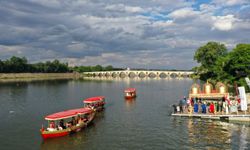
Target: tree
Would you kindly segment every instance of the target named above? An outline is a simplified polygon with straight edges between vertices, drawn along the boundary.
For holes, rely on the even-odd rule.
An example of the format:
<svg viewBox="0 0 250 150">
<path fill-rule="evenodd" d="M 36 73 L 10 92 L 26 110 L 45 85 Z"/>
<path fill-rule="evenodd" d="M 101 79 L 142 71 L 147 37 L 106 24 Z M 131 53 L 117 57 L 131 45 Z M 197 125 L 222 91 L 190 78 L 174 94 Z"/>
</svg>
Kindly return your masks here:
<svg viewBox="0 0 250 150">
<path fill-rule="evenodd" d="M 21 57 L 12 56 L 9 61 L 8 59 L 5 63 L 6 63 L 6 67 L 8 68 L 7 72 L 16 73 L 27 72 L 27 68 L 28 64 L 27 63 L 27 59 L 25 57 L 19 58 Z"/>
<path fill-rule="evenodd" d="M 5 66 L 4 62 L 0 60 L 0 72 L 4 72 L 4 66 Z"/>
<path fill-rule="evenodd" d="M 92 71 L 102 71 L 103 69 L 104 68 L 100 65 L 95 65 L 97 66 L 92 67 Z"/>
<path fill-rule="evenodd" d="M 231 82 L 236 82 L 240 85 L 245 86 L 246 84 L 244 80 L 244 78 L 250 75 L 250 44 L 238 44 L 228 55 L 228 60 L 225 65 L 224 68 L 225 71 L 228 75 Z"/>
<path fill-rule="evenodd" d="M 216 65 L 216 61 L 221 57 L 226 55 L 227 54 L 227 50 L 224 44 L 216 43 L 218 42 L 208 42 L 206 45 L 202 46 L 196 50 L 194 57 L 194 61 L 195 60 L 202 65 L 198 67 L 193 68 L 193 69 L 199 77 L 202 80 L 206 80 L 210 78 L 215 78 L 216 76 L 216 75 L 213 70 Z"/>
<path fill-rule="evenodd" d="M 107 71 L 112 71 L 113 70 L 113 66 L 109 65 L 105 67 L 104 70 Z"/>
<path fill-rule="evenodd" d="M 199 78 L 204 81 L 208 80 L 213 83 L 215 83 L 219 81 L 222 82 L 232 85 L 236 82 L 239 86 L 243 86 L 247 87 L 244 79 L 245 77 L 249 77 L 250 73 L 250 44 L 238 44 L 233 50 L 228 53 L 226 53 L 226 52 L 223 45 L 218 45 L 218 43 L 217 42 L 217 46 L 212 46 L 213 47 L 218 47 L 216 48 L 211 49 L 211 46 L 207 46 L 208 44 L 198 49 L 194 58 L 199 62 L 201 63 L 201 65 L 192 69 L 196 72 L 193 76 L 193 77 Z M 246 88 L 247 92 L 250 89 Z M 205 52 L 207 51 L 214 51 L 212 52 Z M 219 53 L 214 53 L 217 51 Z M 204 55 L 209 55 L 207 56 L 202 56 Z M 213 50 L 216 49 L 216 51 Z M 213 55 L 210 54 L 213 53 Z"/>
<path fill-rule="evenodd" d="M 233 75 L 237 78 L 247 77 L 245 76 L 250 75 L 250 44 L 238 44 L 234 50 L 233 48 L 233 51 L 229 53 L 229 60 L 226 66 L 228 72 Z"/>
</svg>

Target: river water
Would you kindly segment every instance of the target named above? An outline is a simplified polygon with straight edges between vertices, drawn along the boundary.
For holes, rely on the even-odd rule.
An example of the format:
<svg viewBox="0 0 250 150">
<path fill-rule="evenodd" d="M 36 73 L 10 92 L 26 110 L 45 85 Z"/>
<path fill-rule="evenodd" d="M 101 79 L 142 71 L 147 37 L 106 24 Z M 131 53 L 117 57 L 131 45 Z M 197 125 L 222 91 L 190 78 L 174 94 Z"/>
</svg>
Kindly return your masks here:
<svg viewBox="0 0 250 150">
<path fill-rule="evenodd" d="M 174 79 L 126 80 L 117 81 L 62 80 L 27 82 L 0 83 L 0 150 L 30 149 L 55 150 L 68 149 L 73 150 L 77 149 L 104 150 L 124 150 L 181 149 L 250 149 L 250 126 L 217 121 L 182 118 L 174 118 L 169 115 L 172 109 L 171 104 L 176 103 L 183 95 L 187 95 L 189 88 L 193 82 L 191 79 Z M 80 132 L 65 137 L 50 139 L 43 141 L 40 135 L 39 130 L 42 124 L 47 124 L 43 117 L 49 114 L 67 109 L 83 107 L 82 99 L 86 98 L 101 95 L 106 96 L 106 109 L 97 115 L 92 125 Z M 123 90 L 128 87 L 135 87 L 139 96 L 134 100 L 124 100 L 123 95 Z"/>
</svg>

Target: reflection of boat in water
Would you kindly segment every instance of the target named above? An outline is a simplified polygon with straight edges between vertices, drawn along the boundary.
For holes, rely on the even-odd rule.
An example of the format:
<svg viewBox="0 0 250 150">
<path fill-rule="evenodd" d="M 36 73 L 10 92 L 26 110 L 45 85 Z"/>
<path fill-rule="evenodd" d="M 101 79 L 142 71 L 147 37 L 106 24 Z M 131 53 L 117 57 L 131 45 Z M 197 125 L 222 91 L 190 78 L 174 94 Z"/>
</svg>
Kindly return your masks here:
<svg viewBox="0 0 250 150">
<path fill-rule="evenodd" d="M 105 101 L 105 97 L 103 96 L 99 96 L 95 97 L 91 97 L 84 100 L 83 99 L 84 104 L 84 107 L 89 107 L 93 108 L 98 111 L 100 111 L 104 109 Z"/>
<path fill-rule="evenodd" d="M 136 106 L 136 98 L 132 98 L 128 99 L 125 98 L 124 101 L 125 103 L 125 107 L 127 111 L 130 111 L 135 110 Z"/>
<path fill-rule="evenodd" d="M 123 96 L 127 99 L 131 99 L 136 97 L 137 96 L 136 93 L 136 89 L 134 88 L 128 88 L 124 90 L 124 92 L 125 96 Z"/>
<path fill-rule="evenodd" d="M 89 108 L 79 108 L 77 109 L 73 109 L 60 112 L 49 115 L 45 117 L 45 121 L 46 119 L 48 122 L 48 128 L 44 129 L 42 126 L 41 133 L 43 139 L 59 137 L 68 135 L 71 133 L 77 132 L 91 123 L 94 118 L 95 114 L 95 112 L 93 109 Z M 65 123 L 64 125 L 64 121 L 67 121 L 66 125 Z M 70 121 L 71 117 L 73 119 Z M 60 119 L 60 123 L 59 121 Z"/>
</svg>

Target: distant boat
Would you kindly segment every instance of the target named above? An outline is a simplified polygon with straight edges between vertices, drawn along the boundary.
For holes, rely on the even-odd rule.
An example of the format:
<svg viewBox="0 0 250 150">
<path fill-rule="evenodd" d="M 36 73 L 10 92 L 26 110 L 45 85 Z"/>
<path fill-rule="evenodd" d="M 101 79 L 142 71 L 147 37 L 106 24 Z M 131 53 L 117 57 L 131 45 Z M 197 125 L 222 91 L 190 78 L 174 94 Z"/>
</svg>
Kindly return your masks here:
<svg viewBox="0 0 250 150">
<path fill-rule="evenodd" d="M 45 118 L 48 122 L 48 128 L 44 129 L 44 127 L 43 126 L 41 130 L 40 128 L 41 136 L 44 138 L 42 139 L 54 138 L 68 135 L 71 133 L 77 132 L 88 125 L 93 120 L 95 115 L 95 111 L 93 109 L 89 108 L 79 108 L 77 109 L 73 109 L 55 113 L 47 116 Z M 66 122 L 65 124 L 63 123 Z"/>
<path fill-rule="evenodd" d="M 128 88 L 124 90 L 124 92 L 125 96 L 123 96 L 127 99 L 131 99 L 136 97 L 136 89 L 134 88 Z"/>
<path fill-rule="evenodd" d="M 91 97 L 84 100 L 83 99 L 84 107 L 89 107 L 95 109 L 95 110 L 100 111 L 104 109 L 105 101 L 105 97 L 103 96 L 98 96 L 94 97 Z"/>
</svg>

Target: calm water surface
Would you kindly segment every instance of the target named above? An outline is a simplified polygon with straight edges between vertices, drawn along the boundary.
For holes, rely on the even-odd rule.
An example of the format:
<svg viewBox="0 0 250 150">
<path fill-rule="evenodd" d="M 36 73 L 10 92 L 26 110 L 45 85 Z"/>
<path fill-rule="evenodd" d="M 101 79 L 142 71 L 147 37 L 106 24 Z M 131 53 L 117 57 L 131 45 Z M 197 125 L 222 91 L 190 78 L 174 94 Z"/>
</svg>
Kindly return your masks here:
<svg viewBox="0 0 250 150">
<path fill-rule="evenodd" d="M 138 80 L 102 81 L 68 80 L 44 81 L 30 82 L 0 83 L 0 150 L 26 149 L 24 150 L 32 149 L 53 150 L 70 149 L 111 150 L 136 150 L 141 149 L 145 150 L 160 149 L 250 149 L 250 126 L 216 121 L 182 118 L 174 118 L 168 115 L 172 109 L 170 105 L 174 103 L 184 95 L 187 95 L 189 88 L 194 81 L 187 79 L 182 80 L 172 79 L 156 80 L 152 79 L 150 80 Z M 107 105 L 105 111 L 97 115 L 93 124 L 86 129 L 78 133 L 64 137 L 43 141 L 40 135 L 39 130 L 42 124 L 46 124 L 43 118 L 48 114 L 64 110 L 83 106 L 82 99 L 98 95 L 102 95 L 106 96 Z M 138 97 L 134 100 L 128 101 L 124 100 L 123 95 L 123 90 L 128 87 L 133 87 L 137 88 Z"/>
</svg>

